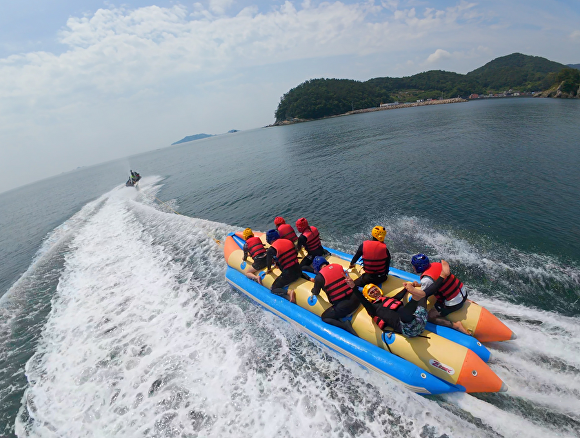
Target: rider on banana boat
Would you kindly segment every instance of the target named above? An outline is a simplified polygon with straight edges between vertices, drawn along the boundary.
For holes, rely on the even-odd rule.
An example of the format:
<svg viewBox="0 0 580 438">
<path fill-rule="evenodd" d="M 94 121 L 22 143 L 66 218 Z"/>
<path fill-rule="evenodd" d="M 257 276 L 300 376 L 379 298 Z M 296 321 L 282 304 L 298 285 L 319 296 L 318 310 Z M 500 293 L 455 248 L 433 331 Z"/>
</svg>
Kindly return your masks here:
<svg viewBox="0 0 580 438">
<path fill-rule="evenodd" d="M 384 242 L 386 234 L 385 228 L 381 226 L 376 226 L 371 230 L 372 240 L 365 240 L 359 247 L 351 261 L 349 269 L 353 269 L 358 261 L 362 256 L 363 262 L 363 267 L 365 272 L 358 278 L 354 281 L 357 287 L 362 287 L 371 283 L 376 284 L 380 284 L 386 281 L 388 274 L 391 260 L 391 256 L 389 250 Z"/>
<path fill-rule="evenodd" d="M 428 314 L 426 308 L 426 297 L 419 300 L 412 299 L 405 305 L 402 301 L 407 291 L 404 289 L 393 297 L 388 297 L 382 296 L 382 292 L 380 288 L 370 282 L 363 288 L 362 295 L 357 287 L 355 293 L 371 317 L 381 330 L 385 331 L 389 331 L 389 326 L 395 333 L 401 333 L 408 337 L 415 337 L 421 334 L 425 328 L 428 318 Z"/>
<path fill-rule="evenodd" d="M 305 218 L 301 218 L 296 221 L 296 228 L 301 234 L 298 239 L 296 247 L 298 251 L 303 247 L 305 248 L 308 254 L 304 257 L 300 263 L 300 266 L 303 271 L 310 272 L 314 272 L 311 266 L 314 257 L 319 256 L 324 256 L 326 252 L 322 246 L 318 230 L 315 226 L 310 226 Z"/>
<path fill-rule="evenodd" d="M 343 329 L 358 337 L 349 320 L 343 321 L 340 319 L 346 317 L 356 310 L 359 306 L 360 302 L 354 292 L 356 288 L 353 281 L 346 275 L 343 268 L 340 264 L 330 263 L 322 256 L 316 256 L 312 263 L 312 267 L 316 275 L 314 279 L 310 279 L 315 283 L 310 293 L 314 295 L 319 295 L 321 289 L 325 291 L 329 301 L 333 305 L 322 313 L 321 317 L 322 321 L 329 324 Z"/>
<path fill-rule="evenodd" d="M 255 237 L 251 228 L 246 228 L 243 232 L 243 239 L 246 241 L 243 248 L 243 261 L 245 262 L 249 255 L 253 260 L 252 267 L 244 274 L 249 278 L 255 281 L 259 280 L 255 273 L 265 268 L 267 263 L 266 250 L 260 238 Z"/>
<path fill-rule="evenodd" d="M 293 243 L 287 239 L 281 239 L 277 230 L 273 229 L 266 232 L 266 241 L 270 246 L 266 253 L 266 264 L 267 268 L 266 275 L 272 272 L 272 265 L 275 260 L 278 267 L 282 272 L 274 281 L 271 288 L 272 293 L 282 297 L 287 297 L 291 302 L 296 303 L 295 291 L 291 289 L 285 290 L 284 287 L 299 279 L 302 275 L 302 271 L 299 263 L 296 249 Z M 260 278 L 258 283 L 262 284 Z"/>
<path fill-rule="evenodd" d="M 298 237 L 294 230 L 292 226 L 286 223 L 283 217 L 278 216 L 274 219 L 274 223 L 279 234 L 281 239 L 282 238 L 290 240 L 295 244 L 297 243 Z"/>
<path fill-rule="evenodd" d="M 435 296 L 437 300 L 434 306 L 429 312 L 429 321 L 439 325 L 452 328 L 462 333 L 470 335 L 463 325 L 460 321 L 454 322 L 449 321 L 444 317 L 462 308 L 467 299 L 467 291 L 462 282 L 450 272 L 449 266 L 447 262 L 443 260 L 440 262 L 430 262 L 428 258 L 425 254 L 417 254 L 412 257 L 411 263 L 416 273 L 420 275 L 420 282 L 404 283 L 406 290 L 411 293 L 414 298 L 419 299 L 424 297 L 428 299 L 431 296 Z"/>
</svg>

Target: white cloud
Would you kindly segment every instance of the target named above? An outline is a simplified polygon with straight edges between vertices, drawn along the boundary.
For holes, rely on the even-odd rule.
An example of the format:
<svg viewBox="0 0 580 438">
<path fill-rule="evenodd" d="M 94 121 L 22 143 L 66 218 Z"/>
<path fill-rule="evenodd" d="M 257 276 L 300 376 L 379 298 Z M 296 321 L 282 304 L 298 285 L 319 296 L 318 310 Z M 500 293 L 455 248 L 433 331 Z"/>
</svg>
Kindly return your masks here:
<svg viewBox="0 0 580 438">
<path fill-rule="evenodd" d="M 574 40 L 580 40 L 580 30 L 575 30 L 577 31 L 573 31 L 570 35 L 570 38 Z"/>
<path fill-rule="evenodd" d="M 437 63 L 442 60 L 448 59 L 452 57 L 451 53 L 445 50 L 441 49 L 437 49 L 435 52 L 428 56 L 428 57 L 425 62 L 427 64 L 433 64 Z"/>
<path fill-rule="evenodd" d="M 381 0 L 381 3 L 382 7 L 383 7 L 390 10 L 397 10 L 400 2 L 397 0 Z"/>
<path fill-rule="evenodd" d="M 381 21 L 368 22 L 368 18 L 377 13 L 377 6 L 372 3 L 344 4 L 340 2 L 324 3 L 299 9 L 288 1 L 278 8 L 266 13 L 258 13 L 255 8 L 246 8 L 235 16 L 213 16 L 211 12 L 221 12 L 231 5 L 232 0 L 212 0 L 207 11 L 201 4 L 196 4 L 193 18 L 184 6 L 165 8 L 153 6 L 130 10 L 120 8 L 100 9 L 91 16 L 68 19 L 67 28 L 60 33 L 60 41 L 69 48 L 61 56 L 41 51 L 0 59 L 0 99 L 20 98 L 20 105 L 36 105 L 44 99 L 46 105 L 57 104 L 78 98 L 90 91 L 116 95 L 129 95 L 171 80 L 175 77 L 199 73 L 210 75 L 236 68 L 309 58 L 345 55 L 366 55 L 411 47 L 426 34 L 448 33 L 459 26 L 455 23 L 467 7 L 460 6 L 438 11 L 430 10 L 421 18 L 415 9 L 400 10 Z M 436 51 L 435 59 L 443 55 Z"/>
<path fill-rule="evenodd" d="M 209 8 L 213 13 L 221 15 L 225 14 L 226 10 L 231 7 L 234 2 L 233 0 L 210 0 L 209 3 Z"/>
<path fill-rule="evenodd" d="M 476 48 L 478 49 L 472 49 L 471 53 L 472 53 L 474 57 L 478 55 L 484 54 L 488 56 L 492 56 L 494 54 L 493 53 L 492 49 L 486 46 L 480 45 Z"/>
<path fill-rule="evenodd" d="M 438 63 L 443 63 L 446 65 L 452 60 L 459 60 L 482 59 L 488 58 L 493 55 L 493 51 L 488 47 L 481 45 L 474 47 L 467 50 L 449 52 L 442 49 L 438 49 L 427 57 L 421 65 L 426 66 L 432 66 Z"/>
</svg>

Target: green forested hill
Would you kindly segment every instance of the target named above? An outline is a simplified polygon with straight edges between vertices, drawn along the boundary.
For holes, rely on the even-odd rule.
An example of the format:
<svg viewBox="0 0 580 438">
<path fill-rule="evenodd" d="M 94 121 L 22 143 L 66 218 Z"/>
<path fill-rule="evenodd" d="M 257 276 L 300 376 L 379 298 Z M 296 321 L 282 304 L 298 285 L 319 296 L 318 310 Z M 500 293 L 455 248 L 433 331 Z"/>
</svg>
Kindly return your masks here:
<svg viewBox="0 0 580 438">
<path fill-rule="evenodd" d="M 331 115 L 342 114 L 349 111 L 353 108 L 366 108 L 378 106 L 382 101 L 386 102 L 390 100 L 390 95 L 383 89 L 379 89 L 368 82 L 343 79 L 314 79 L 305 82 L 292 89 L 282 97 L 276 113 L 276 120 L 282 120 L 295 117 L 309 119 L 320 118 Z"/>
<path fill-rule="evenodd" d="M 544 80 L 550 72 L 558 72 L 568 66 L 541 57 L 524 55 L 525 54 L 515 53 L 510 55 L 497 58 L 477 69 L 467 74 L 467 76 L 477 80 L 483 87 L 497 90 L 502 89 L 517 88 L 528 90 L 536 90 L 548 88 L 553 84 L 544 82 Z"/>
<path fill-rule="evenodd" d="M 343 79 L 311 79 L 283 94 L 275 114 L 277 122 L 295 118 L 302 119 L 315 119 L 345 113 L 353 109 L 360 109 L 376 107 L 380 104 L 394 101 L 409 102 L 420 99 L 437 98 L 466 97 L 472 94 L 496 93 L 511 89 L 521 91 L 538 91 L 548 89 L 554 85 L 559 72 L 568 66 L 543 58 L 516 53 L 498 58 L 471 72 L 466 75 L 438 70 L 420 73 L 409 77 L 397 78 L 384 77 L 371 79 L 365 82 Z"/>
</svg>

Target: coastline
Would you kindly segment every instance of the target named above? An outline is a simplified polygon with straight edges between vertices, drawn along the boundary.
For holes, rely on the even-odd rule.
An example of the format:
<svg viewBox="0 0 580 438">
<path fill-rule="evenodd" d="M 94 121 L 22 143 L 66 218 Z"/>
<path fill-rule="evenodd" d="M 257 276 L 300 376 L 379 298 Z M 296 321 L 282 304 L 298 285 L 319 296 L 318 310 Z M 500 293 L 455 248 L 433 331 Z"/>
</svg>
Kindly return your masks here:
<svg viewBox="0 0 580 438">
<path fill-rule="evenodd" d="M 435 105 L 457 103 L 469 102 L 469 100 L 461 98 L 454 98 L 450 99 L 434 100 L 419 102 L 412 102 L 380 107 L 376 107 L 357 110 L 350 111 L 342 114 L 313 119 L 300 119 L 296 118 L 279 122 L 278 121 L 273 124 L 264 127 L 268 127 L 281 126 L 326 119 L 351 115 L 371 112 L 415 107 L 431 105 Z"/>
</svg>

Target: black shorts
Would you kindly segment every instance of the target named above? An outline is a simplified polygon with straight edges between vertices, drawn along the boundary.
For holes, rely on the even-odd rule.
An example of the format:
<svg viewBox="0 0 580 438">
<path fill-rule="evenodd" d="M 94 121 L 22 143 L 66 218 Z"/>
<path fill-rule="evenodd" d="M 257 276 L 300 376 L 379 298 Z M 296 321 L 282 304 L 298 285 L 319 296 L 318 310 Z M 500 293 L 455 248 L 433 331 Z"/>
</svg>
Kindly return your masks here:
<svg viewBox="0 0 580 438">
<path fill-rule="evenodd" d="M 272 285 L 272 292 L 278 295 L 285 295 L 286 291 L 282 289 L 287 286 L 301 277 L 302 273 L 299 265 L 297 263 L 291 267 L 282 271 L 280 275 L 274 281 Z"/>
<path fill-rule="evenodd" d="M 306 266 L 310 266 L 312 263 L 315 256 L 308 254 L 301 260 L 300 265 L 301 267 Z"/>
<path fill-rule="evenodd" d="M 306 250 L 307 254 L 302 261 L 302 266 L 306 265 L 310 265 L 315 257 L 320 256 L 326 257 L 330 255 L 332 255 L 322 247 L 321 247 L 316 250 L 312 251 L 310 251 Z"/>
<path fill-rule="evenodd" d="M 437 301 L 434 306 L 434 307 L 440 314 L 440 316 L 444 317 L 462 308 L 467 299 L 467 293 L 463 296 L 463 300 L 459 304 L 451 306 L 446 306 L 444 301 Z"/>
<path fill-rule="evenodd" d="M 360 302 L 354 293 L 349 296 L 335 303 L 332 303 L 332 306 L 327 309 L 322 313 L 321 317 L 324 321 L 325 318 L 338 320 L 347 316 L 356 310 L 360 306 Z"/>
<path fill-rule="evenodd" d="M 257 271 L 264 269 L 267 265 L 267 259 L 265 255 L 264 257 L 262 257 L 255 259 L 251 267 Z"/>
</svg>

